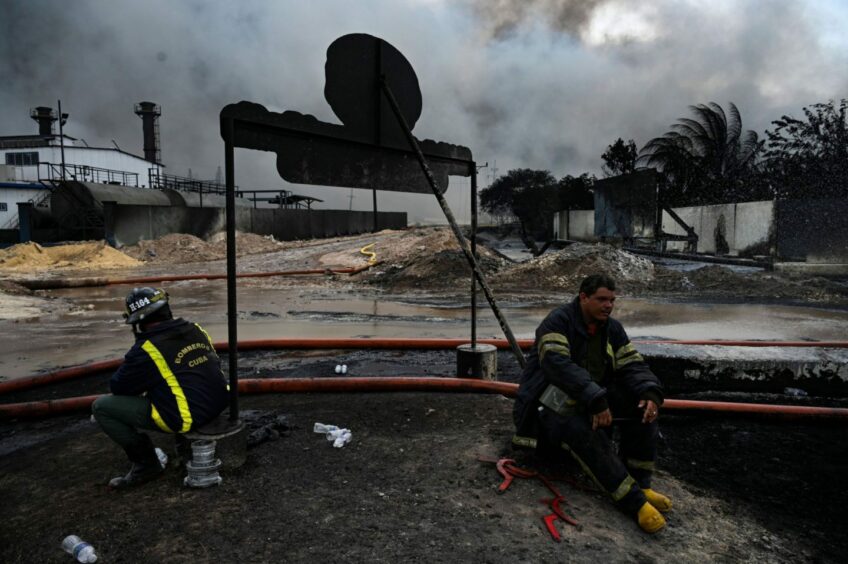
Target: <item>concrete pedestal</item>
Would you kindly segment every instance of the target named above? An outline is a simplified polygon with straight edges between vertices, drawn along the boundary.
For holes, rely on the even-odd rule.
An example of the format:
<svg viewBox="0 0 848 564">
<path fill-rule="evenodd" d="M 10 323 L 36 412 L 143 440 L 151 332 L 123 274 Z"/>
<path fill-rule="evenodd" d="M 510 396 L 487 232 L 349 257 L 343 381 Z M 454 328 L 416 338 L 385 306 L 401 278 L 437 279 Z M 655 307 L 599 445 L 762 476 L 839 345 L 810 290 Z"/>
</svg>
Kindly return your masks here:
<svg viewBox="0 0 848 564">
<path fill-rule="evenodd" d="M 487 380 L 497 380 L 497 349 L 494 345 L 477 343 L 474 347 L 470 343 L 461 345 L 457 349 L 457 376 L 461 378 L 471 378 Z"/>
</svg>

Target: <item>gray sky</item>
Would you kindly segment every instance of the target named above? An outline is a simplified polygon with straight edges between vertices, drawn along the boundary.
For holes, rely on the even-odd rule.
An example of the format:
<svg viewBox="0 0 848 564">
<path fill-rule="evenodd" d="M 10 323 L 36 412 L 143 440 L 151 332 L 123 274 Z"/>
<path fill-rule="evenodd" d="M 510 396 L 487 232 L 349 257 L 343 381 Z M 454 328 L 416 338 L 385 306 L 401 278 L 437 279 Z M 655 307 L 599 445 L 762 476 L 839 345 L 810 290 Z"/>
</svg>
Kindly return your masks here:
<svg viewBox="0 0 848 564">
<path fill-rule="evenodd" d="M 479 164 L 497 162 L 498 175 L 519 167 L 547 169 L 557 176 L 587 172 L 601 175 L 601 153 L 618 137 L 634 139 L 639 147 L 688 112 L 687 105 L 712 101 L 738 104 L 745 127 L 761 133 L 784 112 L 800 115 L 802 106 L 848 96 L 847 9 L 844 2 L 644 0 L 453 0 L 204 1 L 152 0 L 0 0 L 0 136 L 37 132 L 28 110 L 39 105 L 55 106 L 58 98 L 71 116 L 65 131 L 95 146 L 108 146 L 112 138 L 125 150 L 142 154 L 141 120 L 133 114 L 133 103 L 149 99 L 162 105 L 160 128 L 163 160 L 172 174 L 212 178 L 223 163 L 223 145 L 218 132 L 218 113 L 225 104 L 247 99 L 275 111 L 294 110 L 338 123 L 323 97 L 325 51 L 333 39 L 348 33 L 371 33 L 393 44 L 412 62 L 422 87 L 424 109 L 415 131 L 416 136 L 467 145 Z M 276 174 L 274 154 L 238 151 L 236 180 L 241 187 L 276 188 L 285 184 Z M 443 220 L 433 196 L 379 193 L 379 209 L 408 211 L 411 222 Z M 296 191 L 326 200 L 321 207 L 348 208 L 349 189 L 293 186 Z M 468 217 L 468 179 L 453 178 L 447 195 L 456 216 Z M 354 190 L 353 209 L 371 209 L 371 191 Z M 481 170 L 480 187 L 489 183 L 491 168 Z"/>
</svg>

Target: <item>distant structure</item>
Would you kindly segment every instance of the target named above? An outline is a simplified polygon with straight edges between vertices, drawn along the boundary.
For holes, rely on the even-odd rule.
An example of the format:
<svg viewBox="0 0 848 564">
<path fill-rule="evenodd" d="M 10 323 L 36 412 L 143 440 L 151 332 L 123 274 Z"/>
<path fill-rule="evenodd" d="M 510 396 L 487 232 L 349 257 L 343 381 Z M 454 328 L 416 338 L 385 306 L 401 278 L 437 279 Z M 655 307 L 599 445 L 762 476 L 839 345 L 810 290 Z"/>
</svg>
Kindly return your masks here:
<svg viewBox="0 0 848 564">
<path fill-rule="evenodd" d="M 161 160 L 159 129 L 159 124 L 158 120 L 161 115 L 161 107 L 154 103 L 147 101 L 139 102 L 135 107 L 135 114 L 142 118 L 143 126 L 143 142 L 144 158 L 152 163 L 159 164 Z"/>
<path fill-rule="evenodd" d="M 221 230 L 225 188 L 221 183 L 220 170 L 217 181 L 167 174 L 163 163 L 159 131 L 160 106 L 150 100 L 134 104 L 134 112 L 142 120 L 143 156 L 124 151 L 113 141 L 112 146 L 98 147 L 64 133 L 68 113 L 60 114 L 50 107 L 40 106 L 32 109 L 29 114 L 38 125 L 38 133 L 0 137 L 0 246 L 31 240 L 42 242 L 88 239 L 104 239 L 116 246 L 133 244 L 142 239 L 152 239 L 171 233 L 186 233 L 204 237 Z M 371 213 L 334 210 L 314 210 L 313 204 L 322 202 L 317 198 L 298 195 L 281 187 L 274 189 L 241 191 L 235 200 L 243 215 L 242 230 L 273 236 L 280 240 L 343 235 L 366 231 L 373 222 Z M 380 215 L 386 228 L 406 227 L 406 213 L 385 212 Z"/>
<path fill-rule="evenodd" d="M 594 210 L 560 210 L 554 216 L 554 230 L 560 240 L 583 241 L 605 241 L 620 244 L 635 252 L 693 259 L 704 262 L 757 266 L 770 269 L 836 276 L 848 276 L 848 202 L 837 198 L 780 199 L 738 202 L 672 208 L 662 202 L 657 174 L 654 169 L 642 169 L 630 174 L 612 177 L 594 182 Z"/>
<path fill-rule="evenodd" d="M 155 152 L 157 160 L 152 161 L 118 148 L 90 146 L 86 141 L 55 132 L 57 120 L 64 126 L 69 116 L 66 112 L 59 116 L 51 107 L 39 106 L 30 110 L 30 116 L 38 125 L 38 134 L 0 136 L 0 230 L 17 229 L 19 225 L 18 204 L 30 204 L 36 212 L 50 213 L 49 198 L 63 180 L 67 180 L 117 186 L 149 187 L 151 175 L 160 175 L 165 167 L 158 161 L 158 145 Z"/>
</svg>

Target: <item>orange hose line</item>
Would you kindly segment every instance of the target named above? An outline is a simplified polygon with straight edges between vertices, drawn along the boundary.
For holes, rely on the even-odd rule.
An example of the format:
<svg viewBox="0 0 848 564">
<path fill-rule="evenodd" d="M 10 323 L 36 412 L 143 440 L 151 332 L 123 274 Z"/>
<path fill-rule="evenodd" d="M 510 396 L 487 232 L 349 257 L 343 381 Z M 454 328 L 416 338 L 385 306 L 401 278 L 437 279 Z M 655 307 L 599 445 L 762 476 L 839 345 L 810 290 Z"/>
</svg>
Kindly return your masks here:
<svg viewBox="0 0 848 564">
<path fill-rule="evenodd" d="M 407 349 L 420 350 L 431 349 L 446 350 L 469 342 L 468 338 L 336 338 L 332 339 L 318 338 L 281 338 L 277 339 L 245 340 L 238 343 L 239 350 L 274 349 Z M 673 340 L 633 340 L 633 344 L 658 344 L 704 346 L 777 347 L 828 348 L 848 348 L 848 341 L 744 341 L 698 340 L 681 341 Z M 506 339 L 477 339 L 477 343 L 493 345 L 502 350 L 510 350 L 510 345 Z M 517 339 L 518 346 L 524 349 L 532 348 L 534 339 Z M 226 341 L 215 343 L 216 350 L 225 351 L 229 348 Z"/>
<path fill-rule="evenodd" d="M 645 340 L 633 339 L 634 344 L 664 344 L 679 345 L 702 346 L 727 346 L 750 347 L 775 347 L 798 348 L 848 348 L 848 341 L 769 341 L 747 340 Z"/>
<path fill-rule="evenodd" d="M 77 366 L 37 375 L 9 380 L 0 383 L 0 395 L 7 393 L 29 389 L 36 387 L 55 383 L 79 377 L 88 376 L 104 371 L 117 369 L 123 363 L 123 358 L 103 361 Z"/>
<path fill-rule="evenodd" d="M 19 280 L 15 282 L 32 290 L 53 289 L 115 285 L 148 284 L 166 281 L 211 280 L 227 279 L 227 273 L 176 275 L 165 275 L 116 279 L 112 278 L 63 278 Z M 368 269 L 380 262 L 354 267 L 293 270 L 265 272 L 249 272 L 235 274 L 236 278 L 256 278 L 300 275 L 345 274 L 353 275 Z"/>
<path fill-rule="evenodd" d="M 468 343 L 468 339 L 458 338 L 338 338 L 334 339 L 314 338 L 282 338 L 278 339 L 246 340 L 238 342 L 238 350 L 309 349 L 368 349 L 411 350 L 447 350 Z M 113 359 L 69 368 L 43 374 L 0 382 L 0 395 L 7 393 L 49 384 L 102 371 L 117 369 L 123 359 Z M 677 341 L 650 340 L 652 341 L 634 341 L 634 343 L 759 347 L 763 346 L 796 347 L 848 348 L 848 341 L 804 342 L 784 341 Z M 509 343 L 504 339 L 478 339 L 479 343 L 493 345 L 503 350 L 509 350 Z M 527 349 L 533 346 L 533 339 L 518 339 L 518 343 L 521 348 Z M 213 344 L 217 350 L 223 352 L 228 351 L 228 344 L 225 340 Z"/>
<path fill-rule="evenodd" d="M 277 393 L 417 392 L 435 392 L 482 393 L 500 394 L 509 397 L 515 397 L 519 384 L 469 379 L 429 377 L 341 377 L 337 378 L 287 378 L 247 379 L 239 381 L 239 391 L 244 394 Z M 793 421 L 814 420 L 848 422 L 848 409 L 831 407 L 799 406 L 666 399 L 662 407 L 663 411 L 684 413 L 715 413 L 774 418 Z M 0 405 L 0 419 L 50 416 L 88 409 L 98 395 L 71 398 Z"/>
</svg>

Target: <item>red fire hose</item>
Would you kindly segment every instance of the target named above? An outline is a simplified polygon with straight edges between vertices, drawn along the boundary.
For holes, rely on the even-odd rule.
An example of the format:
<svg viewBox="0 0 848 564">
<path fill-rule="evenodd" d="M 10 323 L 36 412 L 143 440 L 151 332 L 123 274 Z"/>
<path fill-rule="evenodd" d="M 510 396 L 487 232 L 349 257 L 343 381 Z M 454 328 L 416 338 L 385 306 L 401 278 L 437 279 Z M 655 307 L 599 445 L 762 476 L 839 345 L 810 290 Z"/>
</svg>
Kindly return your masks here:
<svg viewBox="0 0 848 564">
<path fill-rule="evenodd" d="M 343 377 L 336 378 L 251 379 L 240 380 L 239 391 L 245 394 L 268 393 L 284 393 L 401 392 L 416 391 L 500 394 L 509 397 L 516 397 L 518 384 L 468 379 L 428 377 Z M 662 409 L 674 413 L 702 413 L 717 412 L 791 420 L 810 420 L 848 422 L 848 409 L 842 408 L 775 405 L 667 399 Z M 0 419 L 41 417 L 66 413 L 87 409 L 99 395 L 83 397 L 0 405 Z"/>
<path fill-rule="evenodd" d="M 238 342 L 238 350 L 309 349 L 343 349 L 442 350 L 454 349 L 460 345 L 468 343 L 468 339 L 456 338 L 347 338 L 327 339 L 305 338 L 283 338 L 281 339 L 247 340 Z M 54 383 L 98 372 L 117 369 L 123 359 L 113 359 L 69 368 L 38 375 L 0 382 L 0 394 L 23 390 Z M 674 341 L 652 340 L 650 341 L 633 341 L 637 343 L 759 347 L 764 346 L 795 347 L 848 348 L 848 341 L 809 342 L 745 341 Z M 502 350 L 507 350 L 511 347 L 505 339 L 478 339 L 477 343 L 493 345 Z M 525 350 L 533 345 L 533 339 L 519 339 L 517 344 Z M 223 341 L 214 343 L 216 350 L 223 352 L 228 351 L 228 343 Z"/>
</svg>

